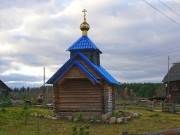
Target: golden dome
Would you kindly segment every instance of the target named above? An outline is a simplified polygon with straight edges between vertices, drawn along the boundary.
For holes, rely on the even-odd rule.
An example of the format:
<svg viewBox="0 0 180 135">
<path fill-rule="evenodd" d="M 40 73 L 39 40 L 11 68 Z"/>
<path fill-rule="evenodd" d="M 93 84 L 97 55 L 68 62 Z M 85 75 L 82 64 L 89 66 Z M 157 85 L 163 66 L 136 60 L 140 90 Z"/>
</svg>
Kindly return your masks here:
<svg viewBox="0 0 180 135">
<path fill-rule="evenodd" d="M 81 28 L 82 34 L 83 36 L 87 36 L 87 32 L 90 28 L 90 26 L 86 21 L 86 16 L 85 12 L 86 12 L 88 11 L 84 9 L 82 12 L 84 12 L 84 22 L 80 25 L 80 30 Z"/>
<path fill-rule="evenodd" d="M 81 31 L 88 31 L 90 28 L 89 24 L 87 22 L 83 22 L 80 26 Z"/>
</svg>

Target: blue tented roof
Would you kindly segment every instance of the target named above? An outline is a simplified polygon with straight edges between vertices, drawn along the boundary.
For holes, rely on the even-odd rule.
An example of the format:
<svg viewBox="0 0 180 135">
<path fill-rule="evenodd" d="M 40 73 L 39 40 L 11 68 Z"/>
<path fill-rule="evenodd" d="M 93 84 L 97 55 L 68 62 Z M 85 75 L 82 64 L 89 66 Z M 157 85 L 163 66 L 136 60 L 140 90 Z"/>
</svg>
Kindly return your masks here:
<svg viewBox="0 0 180 135">
<path fill-rule="evenodd" d="M 105 70 L 102 66 L 98 66 L 94 64 L 85 56 L 82 53 L 78 52 L 74 54 L 60 69 L 45 83 L 49 84 L 56 83 L 59 79 L 57 78 L 61 78 L 64 74 L 67 71 L 65 70 L 64 72 L 64 67 L 70 63 L 75 57 L 79 56 L 93 68 L 99 75 L 109 83 L 116 84 L 116 85 L 120 85 L 120 82 L 119 82 Z M 78 61 L 74 62 L 71 63 L 78 65 L 78 67 L 82 70 L 93 80 L 97 83 L 98 83 L 97 79 L 95 78 L 94 77 L 89 71 L 86 71 L 88 70 L 84 68 L 86 67 L 82 67 L 84 66 L 79 63 L 81 62 L 77 62 Z M 71 65 L 66 68 L 71 68 L 72 64 Z"/>
<path fill-rule="evenodd" d="M 90 39 L 86 36 L 83 36 L 81 37 L 72 45 L 67 49 L 67 51 L 78 50 L 86 50 L 91 49 L 96 50 L 101 53 L 102 53 Z"/>
</svg>

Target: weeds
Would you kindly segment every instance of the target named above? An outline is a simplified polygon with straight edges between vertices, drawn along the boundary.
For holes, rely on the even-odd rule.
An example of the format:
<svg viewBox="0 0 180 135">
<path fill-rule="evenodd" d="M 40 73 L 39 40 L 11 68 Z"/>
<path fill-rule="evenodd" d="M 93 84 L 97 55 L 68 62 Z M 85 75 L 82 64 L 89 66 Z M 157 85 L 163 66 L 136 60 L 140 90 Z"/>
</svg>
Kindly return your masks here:
<svg viewBox="0 0 180 135">
<path fill-rule="evenodd" d="M 92 123 L 96 123 L 97 122 L 97 118 L 94 114 L 93 116 L 91 116 L 90 122 Z"/>
<path fill-rule="evenodd" d="M 77 121 L 82 121 L 86 118 L 85 117 L 83 112 L 79 112 L 76 117 L 77 119 Z"/>
<path fill-rule="evenodd" d="M 75 124 L 72 128 L 72 135 L 89 135 L 89 131 L 90 125 L 84 125 L 79 127 L 76 125 Z"/>
<path fill-rule="evenodd" d="M 28 103 L 24 102 L 22 106 L 22 112 L 21 113 L 24 118 L 24 124 L 27 125 L 27 118 L 31 113 L 31 111 Z"/>
<path fill-rule="evenodd" d="M 154 114 L 149 115 L 149 117 L 160 117 L 162 116 L 158 113 L 154 113 Z"/>
</svg>

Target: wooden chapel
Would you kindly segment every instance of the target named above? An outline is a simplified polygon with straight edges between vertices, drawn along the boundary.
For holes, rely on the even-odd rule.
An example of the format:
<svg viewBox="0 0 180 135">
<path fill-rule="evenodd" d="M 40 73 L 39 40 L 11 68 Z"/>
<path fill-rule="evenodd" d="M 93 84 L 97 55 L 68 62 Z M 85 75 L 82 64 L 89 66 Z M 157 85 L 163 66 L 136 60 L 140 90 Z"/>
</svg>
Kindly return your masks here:
<svg viewBox="0 0 180 135">
<path fill-rule="evenodd" d="M 115 92 L 116 86 L 120 84 L 117 80 L 106 71 L 100 64 L 100 54 L 102 53 L 94 43 L 90 39 L 88 36 L 88 30 L 90 29 L 90 25 L 86 21 L 86 13 L 85 15 L 86 10 L 83 10 L 84 14 L 84 20 L 80 27 L 82 32 L 82 36 L 73 44 L 66 50 L 70 52 L 70 57 L 64 65 L 58 69 L 56 73 L 47 81 L 47 84 L 53 84 L 54 100 L 55 109 L 55 113 L 60 116 L 75 116 L 78 112 L 82 112 L 86 115 L 93 115 L 100 116 L 105 113 L 112 112 L 115 108 Z"/>
</svg>

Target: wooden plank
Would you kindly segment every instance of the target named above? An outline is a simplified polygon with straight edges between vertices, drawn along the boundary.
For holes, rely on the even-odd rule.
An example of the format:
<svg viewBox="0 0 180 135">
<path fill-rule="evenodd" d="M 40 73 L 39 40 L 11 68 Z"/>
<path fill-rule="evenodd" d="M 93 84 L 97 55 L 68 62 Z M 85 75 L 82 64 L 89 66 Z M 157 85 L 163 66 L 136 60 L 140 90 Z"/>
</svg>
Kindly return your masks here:
<svg viewBox="0 0 180 135">
<path fill-rule="evenodd" d="M 66 90 L 68 91 L 60 91 L 61 94 L 87 94 L 98 95 L 102 93 L 100 92 L 96 91 L 98 92 L 94 91 L 88 91 L 84 90 L 80 91 L 81 90 L 75 91 L 70 91 Z"/>
<path fill-rule="evenodd" d="M 80 110 L 99 110 L 100 112 L 101 108 L 100 107 L 88 106 L 90 107 L 84 106 L 58 106 L 58 109 L 61 110 L 65 109 L 72 110 L 78 109 L 78 110 L 82 109 Z"/>
<path fill-rule="evenodd" d="M 95 106 L 91 105 L 86 106 L 88 105 L 80 105 L 82 106 L 76 105 L 60 105 L 59 103 L 58 107 L 61 108 L 83 108 L 81 109 L 86 108 L 92 108 L 96 109 L 101 108 L 100 105 Z"/>
<path fill-rule="evenodd" d="M 58 98 L 77 98 L 75 99 L 80 98 L 84 98 L 82 99 L 90 98 L 88 99 L 95 98 L 101 98 L 101 96 L 99 95 L 76 95 L 78 96 L 74 95 L 59 95 Z"/>
<path fill-rule="evenodd" d="M 75 104 L 79 104 L 83 103 L 88 104 L 103 104 L 99 101 L 96 101 L 86 100 L 83 102 L 79 100 L 80 101 L 74 100 L 73 99 L 71 100 L 67 101 L 69 100 L 65 101 L 56 101 L 56 103 L 61 104 L 69 104 L 67 103 L 71 104 L 69 103 Z"/>
<path fill-rule="evenodd" d="M 58 111 L 61 112 L 102 112 L 102 110 L 100 109 L 88 109 L 84 110 L 78 109 L 64 109 L 60 108 L 62 109 Z"/>
<path fill-rule="evenodd" d="M 99 99 L 93 98 L 87 98 L 89 99 L 85 98 L 87 99 L 83 98 L 61 98 L 57 101 L 73 101 L 71 100 L 75 101 L 79 101 L 83 102 L 88 101 L 92 101 L 93 102 L 94 101 L 101 102 L 101 101 L 100 97 Z"/>
<path fill-rule="evenodd" d="M 85 68 L 94 76 L 96 77 L 94 78 L 102 79 L 102 77 L 91 67 L 81 58 L 77 58 L 78 60 L 79 61 L 80 61 Z"/>
<path fill-rule="evenodd" d="M 92 101 L 94 100 L 83 100 L 85 101 L 72 99 L 70 100 L 65 100 L 67 101 L 62 100 L 56 101 L 59 103 L 72 103 L 76 104 L 76 103 L 80 104 L 87 103 L 85 104 L 90 103 L 88 104 L 92 103 L 91 104 L 97 103 L 98 104 L 103 104 L 99 101 L 101 100 Z"/>
</svg>

